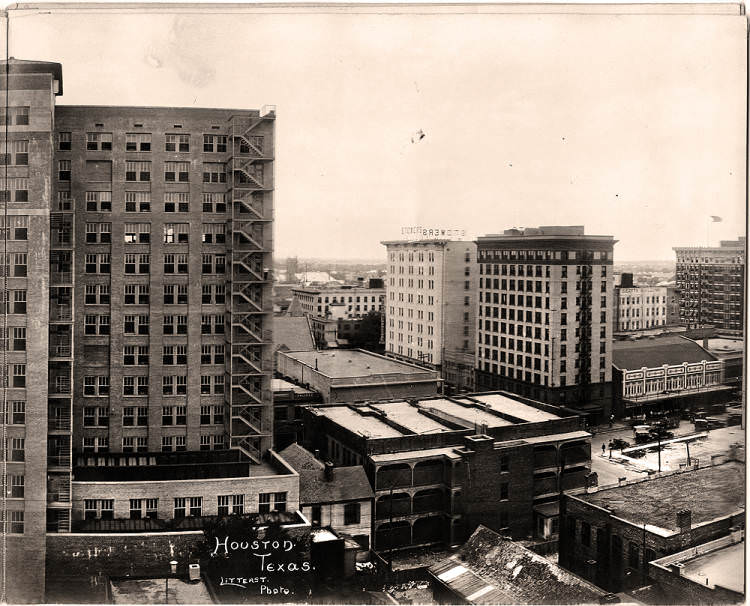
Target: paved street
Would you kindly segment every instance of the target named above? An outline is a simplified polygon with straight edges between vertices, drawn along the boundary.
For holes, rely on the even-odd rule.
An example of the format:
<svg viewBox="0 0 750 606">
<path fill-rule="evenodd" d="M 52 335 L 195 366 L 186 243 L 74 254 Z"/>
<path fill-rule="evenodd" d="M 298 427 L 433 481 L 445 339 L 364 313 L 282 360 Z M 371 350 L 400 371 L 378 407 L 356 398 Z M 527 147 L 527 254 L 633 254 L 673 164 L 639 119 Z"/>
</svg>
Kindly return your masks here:
<svg viewBox="0 0 750 606">
<path fill-rule="evenodd" d="M 617 483 L 619 478 L 635 479 L 648 476 L 648 468 L 658 469 L 658 453 L 653 451 L 640 458 L 631 457 L 635 460 L 620 460 L 620 451 L 613 451 L 611 459 L 609 449 L 602 457 L 602 444 L 607 445 L 610 440 L 618 438 L 628 441 L 631 445 L 635 445 L 632 428 L 619 425 L 610 430 L 607 426 L 596 428 L 592 441 L 592 471 L 597 472 L 599 486 Z M 709 431 L 707 437 L 690 442 L 690 459 L 698 458 L 701 465 L 709 462 L 712 454 L 727 454 L 731 444 L 739 442 L 744 445 L 744 432 L 740 426 L 733 426 Z M 680 465 L 687 462 L 687 446 L 683 443 L 675 443 L 664 446 L 661 453 L 661 467 L 663 471 L 679 469 Z M 672 431 L 676 437 L 696 433 L 693 424 L 687 421 L 681 421 L 680 426 Z"/>
</svg>

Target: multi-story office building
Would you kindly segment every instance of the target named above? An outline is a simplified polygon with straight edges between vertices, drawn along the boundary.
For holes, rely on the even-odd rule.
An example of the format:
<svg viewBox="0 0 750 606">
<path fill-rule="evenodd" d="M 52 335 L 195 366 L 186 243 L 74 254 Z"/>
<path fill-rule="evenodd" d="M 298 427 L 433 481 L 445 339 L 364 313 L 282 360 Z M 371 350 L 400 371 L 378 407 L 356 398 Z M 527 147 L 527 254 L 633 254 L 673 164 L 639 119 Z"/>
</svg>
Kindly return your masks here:
<svg viewBox="0 0 750 606">
<path fill-rule="evenodd" d="M 382 312 L 385 298 L 385 290 L 381 287 L 377 288 L 344 286 L 325 288 L 292 288 L 293 304 L 296 304 L 298 311 L 306 315 L 326 317 L 332 313 L 332 305 L 336 303 L 339 317 L 351 318 L 360 318 L 371 312 Z"/>
<path fill-rule="evenodd" d="M 506 230 L 503 234 L 480 237 L 477 242 L 479 289 L 476 354 L 477 389 L 504 389 L 555 404 L 570 406 L 590 414 L 595 419 L 609 416 L 611 407 L 613 300 L 613 280 L 612 269 L 614 240 L 612 236 L 585 235 L 583 226 L 546 227 Z"/>
<path fill-rule="evenodd" d="M 7 540 L 2 598 L 11 601 L 43 601 L 45 535 L 73 531 L 78 521 L 128 514 L 127 493 L 119 503 L 100 497 L 73 494 L 76 490 L 98 492 L 89 483 L 73 483 L 73 475 L 105 479 L 107 467 L 155 465 L 161 453 L 172 452 L 170 464 L 179 463 L 180 451 L 236 449 L 231 461 L 263 464 L 266 478 L 275 469 L 261 460 L 272 444 L 271 276 L 274 134 L 275 111 L 131 107 L 55 106 L 55 97 L 62 94 L 62 67 L 58 63 L 12 60 L 2 86 L 9 91 L 4 142 L 3 244 L 4 249 L 2 357 L 4 417 L 3 510 Z M 152 489 L 165 499 L 158 511 L 180 514 L 162 474 Z"/>
<path fill-rule="evenodd" d="M 745 251 L 746 242 L 744 236 L 735 241 L 721 241 L 719 247 L 675 247 L 677 261 L 676 274 L 676 284 L 680 299 L 680 323 L 691 328 L 698 328 L 708 325 L 713 326 L 723 333 L 734 335 L 743 335 Z"/>
<path fill-rule="evenodd" d="M 669 300 L 667 287 L 649 286 L 635 286 L 632 281 L 632 274 L 623 274 L 621 284 L 614 288 L 614 332 L 627 332 L 660 327 L 668 325 L 668 312 Z"/>
<path fill-rule="evenodd" d="M 386 285 L 386 306 L 385 343 L 386 355 L 439 370 L 445 379 L 451 378 L 458 389 L 470 389 L 473 385 L 473 372 L 466 372 L 473 362 L 476 274 L 476 245 L 472 242 L 442 239 L 426 239 L 403 241 L 385 241 L 388 258 L 388 273 Z"/>
</svg>

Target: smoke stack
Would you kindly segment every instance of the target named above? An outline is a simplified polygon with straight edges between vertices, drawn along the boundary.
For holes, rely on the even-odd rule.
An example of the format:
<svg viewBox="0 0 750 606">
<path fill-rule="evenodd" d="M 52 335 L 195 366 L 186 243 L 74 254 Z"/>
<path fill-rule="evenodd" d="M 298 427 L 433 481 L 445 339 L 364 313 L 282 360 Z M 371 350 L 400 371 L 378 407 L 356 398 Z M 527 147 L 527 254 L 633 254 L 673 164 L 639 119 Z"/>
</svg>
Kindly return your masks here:
<svg viewBox="0 0 750 606">
<path fill-rule="evenodd" d="M 325 464 L 324 476 L 327 482 L 328 481 L 332 481 L 334 472 L 333 473 L 334 466 L 332 462 L 328 461 Z"/>
<path fill-rule="evenodd" d="M 319 449 L 315 449 L 314 451 L 314 455 L 316 459 L 319 459 L 320 457 L 320 451 Z"/>
</svg>

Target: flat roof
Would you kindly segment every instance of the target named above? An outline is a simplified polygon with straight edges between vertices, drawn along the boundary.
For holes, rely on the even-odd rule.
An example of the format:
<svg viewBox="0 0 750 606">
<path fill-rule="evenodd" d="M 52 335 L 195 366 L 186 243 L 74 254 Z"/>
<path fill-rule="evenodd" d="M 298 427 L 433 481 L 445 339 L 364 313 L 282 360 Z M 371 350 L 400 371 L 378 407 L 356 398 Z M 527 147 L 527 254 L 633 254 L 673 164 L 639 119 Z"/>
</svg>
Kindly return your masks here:
<svg viewBox="0 0 750 606">
<path fill-rule="evenodd" d="M 372 404 L 368 407 L 384 412 L 388 418 L 412 431 L 416 434 L 438 433 L 442 432 L 453 431 L 453 429 L 442 424 L 421 412 L 419 408 L 405 401 L 391 402 Z"/>
<path fill-rule="evenodd" d="M 591 436 L 590 432 L 583 431 L 579 431 L 545 435 L 523 438 L 518 441 L 520 441 L 531 444 L 548 442 L 563 441 L 568 440 L 583 439 Z"/>
<path fill-rule="evenodd" d="M 427 449 L 422 449 L 403 451 L 394 453 L 376 454 L 370 455 L 370 459 L 375 463 L 396 461 L 404 459 L 409 459 L 426 458 L 438 456 L 445 456 L 452 459 L 457 459 L 461 457 L 454 450 L 460 446 L 452 446 Z"/>
<path fill-rule="evenodd" d="M 591 494 L 579 495 L 575 498 L 609 510 L 616 516 L 638 525 L 646 524 L 670 531 L 677 531 L 677 511 L 691 510 L 691 521 L 694 525 L 731 514 L 745 508 L 745 465 L 735 460 L 718 465 L 673 474 L 615 487 L 603 489 Z"/>
<path fill-rule="evenodd" d="M 327 350 L 323 351 L 303 351 L 283 352 L 283 354 L 306 365 L 327 377 L 336 378 L 358 377 L 382 374 L 423 374 L 425 378 L 432 377 L 438 378 L 436 372 L 389 358 L 361 350 Z"/>
<path fill-rule="evenodd" d="M 287 391 L 291 390 L 296 393 L 303 394 L 315 394 L 316 392 L 312 391 L 283 379 L 272 378 L 272 391 L 276 392 L 281 391 Z"/>
<path fill-rule="evenodd" d="M 372 438 L 381 438 L 400 437 L 404 434 L 374 416 L 361 414 L 346 406 L 333 406 L 316 408 L 319 413 L 329 418 L 338 424 L 356 433 Z"/>
<path fill-rule="evenodd" d="M 744 539 L 742 541 L 704 554 L 688 560 L 682 560 L 681 576 L 685 577 L 703 586 L 714 587 L 718 585 L 743 594 L 744 552 L 745 544 Z"/>
<path fill-rule="evenodd" d="M 536 422 L 562 418 L 560 416 L 544 411 L 514 399 L 502 394 L 487 394 L 485 395 L 472 396 L 473 399 L 486 403 L 494 410 L 503 413 L 517 417 L 528 422 Z"/>
<path fill-rule="evenodd" d="M 113 604 L 156 604 L 163 603 L 178 604 L 214 604 L 206 585 L 202 580 L 195 583 L 176 578 L 169 578 L 164 577 L 160 578 L 140 579 L 110 579 L 110 585 Z M 168 596 L 164 593 L 168 586 Z"/>
<path fill-rule="evenodd" d="M 447 399 L 437 398 L 439 399 L 422 400 L 418 402 L 418 406 L 425 410 L 434 409 L 439 412 L 443 412 L 464 422 L 467 427 L 485 425 L 489 428 L 513 425 L 514 423 L 491 413 L 480 408 L 467 399 L 457 398 L 453 401 Z M 465 402 L 470 406 L 463 406 L 458 402 Z"/>
</svg>

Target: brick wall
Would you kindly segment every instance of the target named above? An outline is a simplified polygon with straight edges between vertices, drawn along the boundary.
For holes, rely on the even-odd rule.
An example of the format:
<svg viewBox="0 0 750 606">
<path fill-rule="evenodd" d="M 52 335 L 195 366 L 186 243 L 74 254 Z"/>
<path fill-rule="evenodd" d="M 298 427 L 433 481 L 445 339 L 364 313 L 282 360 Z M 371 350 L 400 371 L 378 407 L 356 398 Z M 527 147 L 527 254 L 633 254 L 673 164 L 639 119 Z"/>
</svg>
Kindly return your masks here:
<svg viewBox="0 0 750 606">
<path fill-rule="evenodd" d="M 297 474 L 262 477 L 132 482 L 73 482 L 73 520 L 82 520 L 84 516 L 84 499 L 114 499 L 114 518 L 129 518 L 129 499 L 147 499 L 158 498 L 158 519 L 173 519 L 174 497 L 202 497 L 202 515 L 217 515 L 217 495 L 244 494 L 245 513 L 253 513 L 258 511 L 259 493 L 287 492 L 287 510 L 296 511 L 299 507 L 299 479 Z"/>
<path fill-rule="evenodd" d="M 615 592 L 648 585 L 648 562 L 653 560 L 714 539 L 728 534 L 731 527 L 744 522 L 743 514 L 729 515 L 706 523 L 694 525 L 689 531 L 677 532 L 669 536 L 662 536 L 646 530 L 642 527 L 612 516 L 604 509 L 566 495 L 566 503 L 560 525 L 560 533 L 568 533 L 561 543 L 560 564 L 570 570 L 606 589 Z M 582 543 L 582 525 L 588 523 L 591 529 L 589 545 Z M 638 549 L 638 558 L 632 567 L 629 561 L 630 542 Z M 570 534 L 569 525 L 571 520 L 575 520 L 575 535 Z M 645 550 L 653 551 L 653 557 L 645 558 Z M 616 550 L 617 539 L 622 548 Z"/>
</svg>

